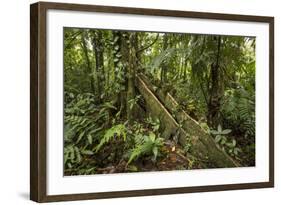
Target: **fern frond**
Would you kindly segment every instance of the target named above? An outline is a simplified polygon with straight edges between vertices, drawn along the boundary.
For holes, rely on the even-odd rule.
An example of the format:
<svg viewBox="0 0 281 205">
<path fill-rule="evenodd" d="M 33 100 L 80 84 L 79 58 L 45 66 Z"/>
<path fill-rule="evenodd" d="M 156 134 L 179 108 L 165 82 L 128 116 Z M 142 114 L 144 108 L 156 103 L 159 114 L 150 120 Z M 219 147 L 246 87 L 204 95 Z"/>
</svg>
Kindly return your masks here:
<svg viewBox="0 0 281 205">
<path fill-rule="evenodd" d="M 163 146 L 163 139 L 159 137 L 157 138 L 155 134 L 151 132 L 149 135 L 150 136 L 142 135 L 142 140 L 138 140 L 137 144 L 136 142 L 136 147 L 131 150 L 129 159 L 127 163 L 127 165 L 131 163 L 134 159 L 135 160 L 140 157 L 147 154 L 149 155 L 153 155 L 152 159 L 155 160 L 156 160 L 157 157 L 159 152 L 158 153 L 159 148 Z M 141 137 L 140 134 L 139 137 Z"/>
<path fill-rule="evenodd" d="M 95 152 L 98 152 L 104 145 L 110 141 L 115 137 L 122 137 L 125 142 L 126 138 L 126 129 L 124 125 L 123 124 L 120 124 L 116 125 L 107 130 L 97 146 L 94 149 Z"/>
</svg>

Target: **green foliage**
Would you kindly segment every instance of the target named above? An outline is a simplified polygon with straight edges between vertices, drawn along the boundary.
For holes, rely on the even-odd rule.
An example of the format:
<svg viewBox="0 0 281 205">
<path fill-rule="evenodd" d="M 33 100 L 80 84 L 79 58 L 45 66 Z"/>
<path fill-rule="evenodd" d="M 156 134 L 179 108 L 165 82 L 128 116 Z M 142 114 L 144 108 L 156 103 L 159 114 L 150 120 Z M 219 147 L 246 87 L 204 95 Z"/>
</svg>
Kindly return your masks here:
<svg viewBox="0 0 281 205">
<path fill-rule="evenodd" d="M 161 154 L 161 150 L 165 145 L 161 135 L 166 125 L 154 116 L 150 116 L 144 97 L 140 95 L 136 85 L 133 85 L 135 75 L 142 73 L 148 76 L 153 85 L 152 92 L 172 95 L 179 104 L 169 111 L 181 128 L 183 122 L 175 118 L 179 110 L 183 110 L 192 118 L 197 121 L 204 130 L 213 136 L 218 145 L 230 155 L 240 160 L 246 165 L 254 165 L 255 159 L 255 38 L 250 37 L 164 33 L 118 31 L 95 29 L 64 28 L 64 161 L 65 171 L 68 175 L 77 174 L 90 174 L 101 173 L 100 170 L 107 169 L 109 164 L 117 170 L 123 161 L 127 161 L 127 171 L 141 171 L 141 167 L 137 167 L 137 159 L 157 161 Z M 188 157 L 193 141 L 188 141 L 187 145 L 180 148 Z M 211 123 L 210 116 L 219 116 L 216 123 Z M 172 140 L 177 143 L 177 138 L 173 136 Z M 193 161 L 189 164 L 193 168 Z M 222 129 L 226 127 L 231 129 Z"/>
<path fill-rule="evenodd" d="M 80 174 L 95 173 L 94 165 L 90 165 L 89 162 L 83 161 L 86 157 L 94 155 L 94 151 L 92 150 L 92 146 L 99 141 L 101 134 L 103 136 L 104 128 L 109 121 L 110 117 L 109 116 L 111 111 L 116 109 L 110 102 L 106 102 L 101 104 L 97 106 L 95 103 L 95 96 L 89 93 L 75 95 L 67 92 L 64 94 L 72 97 L 68 99 L 70 101 L 65 105 L 64 126 L 64 163 L 67 168 Z"/>
<path fill-rule="evenodd" d="M 236 145 L 236 140 L 234 139 L 232 139 L 232 142 L 230 142 L 226 143 L 226 145 L 228 149 L 228 153 L 232 156 L 233 156 L 237 157 L 242 150 L 240 148 L 236 147 L 237 143 Z"/>
<path fill-rule="evenodd" d="M 237 130 L 238 130 L 243 133 L 245 137 L 254 137 L 255 135 L 255 96 L 252 95 L 247 91 L 241 87 L 241 88 L 234 90 L 229 90 L 226 94 L 226 100 L 222 108 L 223 114 L 224 112 L 225 123 Z"/>
<path fill-rule="evenodd" d="M 231 130 L 229 129 L 222 129 L 221 125 L 219 125 L 217 129 L 218 130 L 213 130 L 209 131 L 215 136 L 215 142 L 219 144 L 222 148 L 224 150 L 226 149 L 228 153 L 232 156 L 233 156 L 237 157 L 240 151 L 242 150 L 240 148 L 236 147 L 237 143 L 235 139 L 230 140 L 230 139 L 227 138 L 227 135 L 231 133 Z"/>
<path fill-rule="evenodd" d="M 165 50 L 153 59 L 152 63 L 149 65 L 151 73 L 157 73 L 158 69 L 159 69 L 160 65 L 170 60 L 175 53 L 176 50 L 173 48 L 168 48 Z"/>
<path fill-rule="evenodd" d="M 151 159 L 155 162 L 160 153 L 160 150 L 163 145 L 163 139 L 159 137 L 155 137 L 157 136 L 153 133 L 151 131 L 148 136 L 146 135 L 142 135 L 140 134 L 136 136 L 136 145 L 130 152 L 130 156 L 128 161 L 127 164 L 129 164 L 134 160 L 135 160 L 144 155 L 152 155 Z"/>
<path fill-rule="evenodd" d="M 189 153 L 191 148 L 192 148 L 192 144 L 188 139 L 186 144 L 183 148 L 183 150 L 185 154 Z"/>
<path fill-rule="evenodd" d="M 108 123 L 109 119 L 109 111 L 116 108 L 108 102 L 95 107 L 94 101 L 94 97 L 90 94 L 86 94 L 84 95 L 79 95 L 75 98 L 66 106 L 65 111 L 65 115 L 64 119 L 65 125 L 65 133 L 64 137 L 66 142 L 72 142 L 76 144 L 80 143 L 83 139 L 83 143 L 87 142 L 87 144 L 92 144 L 94 140 L 98 139 L 98 135 L 103 131 L 103 126 L 104 122 Z"/>
<path fill-rule="evenodd" d="M 72 168 L 74 163 L 80 163 L 81 161 L 81 154 L 78 147 L 73 145 L 69 145 L 64 148 L 64 164 L 67 165 L 68 168 Z"/>
<path fill-rule="evenodd" d="M 159 130 L 160 126 L 160 121 L 157 117 L 154 121 L 150 116 L 147 118 L 146 117 L 146 122 L 149 123 L 147 124 L 151 126 L 154 132 L 157 132 Z"/>
<path fill-rule="evenodd" d="M 101 139 L 99 143 L 94 149 L 95 152 L 97 152 L 107 143 L 111 140 L 115 139 L 116 138 L 120 138 L 125 141 L 126 141 L 126 129 L 124 125 L 125 124 L 119 124 L 117 125 L 116 125 L 107 130 L 104 135 Z"/>
<path fill-rule="evenodd" d="M 213 130 L 209 131 L 211 132 L 211 134 L 215 135 L 215 142 L 219 143 L 219 144 L 223 145 L 225 144 L 227 140 L 226 135 L 228 135 L 231 131 L 232 130 L 228 129 L 223 130 L 221 126 L 222 125 L 218 125 L 218 126 L 217 130 Z"/>
<path fill-rule="evenodd" d="M 134 98 L 129 100 L 128 103 L 130 110 L 134 109 L 133 108 L 138 102 L 141 97 L 141 95 L 138 95 Z"/>
</svg>

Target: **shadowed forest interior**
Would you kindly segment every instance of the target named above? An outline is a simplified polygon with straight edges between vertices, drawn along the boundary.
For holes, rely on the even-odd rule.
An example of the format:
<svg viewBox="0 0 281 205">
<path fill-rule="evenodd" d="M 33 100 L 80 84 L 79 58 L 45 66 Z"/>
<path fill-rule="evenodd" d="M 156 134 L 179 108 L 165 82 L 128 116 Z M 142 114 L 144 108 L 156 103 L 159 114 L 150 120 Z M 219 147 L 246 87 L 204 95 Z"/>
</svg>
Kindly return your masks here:
<svg viewBox="0 0 281 205">
<path fill-rule="evenodd" d="M 255 37 L 170 33 L 144 32 L 74 28 L 64 28 L 64 175 L 82 175 L 133 172 L 180 170 L 255 166 Z"/>
</svg>

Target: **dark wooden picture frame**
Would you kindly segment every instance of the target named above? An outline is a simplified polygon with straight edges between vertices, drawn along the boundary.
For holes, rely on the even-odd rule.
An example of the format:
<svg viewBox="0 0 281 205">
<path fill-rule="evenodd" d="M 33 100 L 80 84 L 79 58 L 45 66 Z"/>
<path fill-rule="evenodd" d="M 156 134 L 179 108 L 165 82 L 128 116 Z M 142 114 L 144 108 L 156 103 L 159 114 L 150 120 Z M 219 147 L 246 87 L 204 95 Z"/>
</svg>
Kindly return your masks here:
<svg viewBox="0 0 281 205">
<path fill-rule="evenodd" d="M 229 190 L 259 188 L 274 187 L 274 18 L 272 17 L 209 13 L 180 11 L 151 9 L 116 7 L 90 5 L 72 4 L 56 3 L 41 2 L 30 5 L 30 199 L 37 202 L 44 202 L 91 199 L 139 196 L 201 192 Z M 49 9 L 56 10 L 115 13 L 129 14 L 176 17 L 205 19 L 224 20 L 247 22 L 259 22 L 269 24 L 269 152 L 269 181 L 265 182 L 217 185 L 154 189 L 107 192 L 97 193 L 78 193 L 66 195 L 47 195 L 47 129 L 46 123 L 47 109 L 47 82 L 46 78 L 47 74 L 46 59 L 47 51 L 46 47 L 47 33 L 46 14 Z"/>
</svg>

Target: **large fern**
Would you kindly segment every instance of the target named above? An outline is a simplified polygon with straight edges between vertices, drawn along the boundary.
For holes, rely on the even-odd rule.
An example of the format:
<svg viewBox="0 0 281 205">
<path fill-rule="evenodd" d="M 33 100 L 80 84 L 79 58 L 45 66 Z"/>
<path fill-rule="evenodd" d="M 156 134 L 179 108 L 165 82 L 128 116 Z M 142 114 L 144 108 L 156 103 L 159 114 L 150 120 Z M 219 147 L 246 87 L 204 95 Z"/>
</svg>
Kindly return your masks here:
<svg viewBox="0 0 281 205">
<path fill-rule="evenodd" d="M 81 162 L 81 154 L 78 147 L 74 145 L 69 145 L 64 148 L 64 163 L 68 168 L 72 168 L 72 164 L 79 163 Z"/>
<path fill-rule="evenodd" d="M 97 146 L 94 149 L 95 152 L 97 152 L 107 143 L 113 139 L 117 137 L 118 138 L 122 138 L 125 142 L 126 140 L 126 129 L 124 124 L 120 124 L 116 125 L 107 130 Z"/>
<path fill-rule="evenodd" d="M 90 173 L 94 172 L 93 163 L 90 167 L 89 162 L 84 161 L 87 157 L 87 155 L 94 155 L 93 148 L 93 144 L 98 143 L 100 139 L 100 137 L 104 132 L 104 128 L 110 119 L 110 111 L 115 108 L 111 102 L 106 102 L 96 106 L 94 96 L 91 94 L 86 93 L 84 94 L 78 94 L 77 96 L 71 95 L 70 102 L 65 105 L 64 126 L 64 163 L 67 168 L 67 173 L 77 172 L 81 174 L 86 173 Z"/>
<path fill-rule="evenodd" d="M 65 115 L 64 119 L 65 125 L 65 133 L 64 135 L 66 143 L 71 141 L 76 144 L 82 142 L 85 146 L 86 144 L 91 145 L 93 142 L 102 131 L 104 127 L 104 124 L 109 123 L 110 117 L 110 110 L 116 109 L 111 102 L 106 102 L 98 106 L 94 102 L 94 96 L 90 94 L 80 94 L 75 97 L 65 108 Z"/>
<path fill-rule="evenodd" d="M 159 137 L 155 137 L 157 136 L 155 134 L 151 132 L 148 136 L 146 135 L 137 135 L 136 138 L 136 146 L 131 150 L 129 159 L 127 163 L 128 164 L 129 164 L 134 160 L 144 155 L 152 155 L 152 160 L 155 161 L 156 161 L 156 159 L 159 154 L 159 150 L 163 145 L 163 139 Z"/>
<path fill-rule="evenodd" d="M 231 90 L 228 92 L 226 97 L 227 99 L 222 108 L 222 112 L 225 120 L 229 124 L 228 127 L 233 127 L 245 133 L 245 136 L 255 136 L 255 104 L 254 97 L 256 96 L 251 96 L 245 89 L 241 88 L 236 90 Z"/>
</svg>

